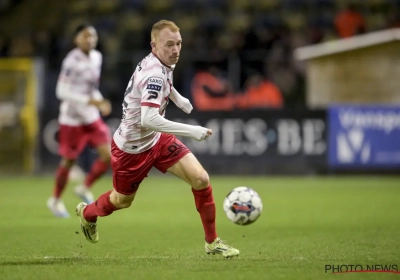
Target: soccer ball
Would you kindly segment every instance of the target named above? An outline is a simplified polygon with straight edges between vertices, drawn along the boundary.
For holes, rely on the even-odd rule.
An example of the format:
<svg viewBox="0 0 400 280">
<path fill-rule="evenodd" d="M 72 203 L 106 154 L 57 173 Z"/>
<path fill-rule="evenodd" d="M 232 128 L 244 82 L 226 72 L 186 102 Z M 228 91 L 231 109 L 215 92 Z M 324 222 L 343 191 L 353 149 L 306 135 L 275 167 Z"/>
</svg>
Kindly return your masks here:
<svg viewBox="0 0 400 280">
<path fill-rule="evenodd" d="M 235 188 L 225 197 L 223 207 L 226 214 L 229 220 L 238 225 L 248 225 L 254 223 L 258 219 L 261 214 L 263 206 L 260 196 L 252 189 L 244 186 L 240 186 Z"/>
</svg>

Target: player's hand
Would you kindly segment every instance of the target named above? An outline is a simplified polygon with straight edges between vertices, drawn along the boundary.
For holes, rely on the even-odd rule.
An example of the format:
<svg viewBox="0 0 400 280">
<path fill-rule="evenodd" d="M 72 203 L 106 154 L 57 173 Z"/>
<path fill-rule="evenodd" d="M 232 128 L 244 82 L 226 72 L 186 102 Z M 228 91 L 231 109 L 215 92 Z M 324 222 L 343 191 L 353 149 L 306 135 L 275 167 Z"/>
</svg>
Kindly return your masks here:
<svg viewBox="0 0 400 280">
<path fill-rule="evenodd" d="M 195 126 L 195 129 L 194 134 L 192 138 L 198 141 L 201 141 L 206 139 L 210 136 L 212 135 L 212 130 L 204 127 L 199 126 Z"/>
<path fill-rule="evenodd" d="M 212 135 L 212 130 L 207 128 L 204 129 L 206 129 L 206 133 L 205 134 L 201 140 L 205 140 L 210 136 Z"/>
<path fill-rule="evenodd" d="M 109 100 L 105 99 L 99 102 L 98 106 L 97 106 L 102 116 L 107 116 L 111 113 L 112 109 L 111 102 Z"/>
<path fill-rule="evenodd" d="M 181 99 L 179 106 L 180 104 L 180 107 L 185 113 L 190 114 L 193 109 L 193 107 L 189 100 L 186 98 L 182 98 L 182 101 Z"/>
</svg>

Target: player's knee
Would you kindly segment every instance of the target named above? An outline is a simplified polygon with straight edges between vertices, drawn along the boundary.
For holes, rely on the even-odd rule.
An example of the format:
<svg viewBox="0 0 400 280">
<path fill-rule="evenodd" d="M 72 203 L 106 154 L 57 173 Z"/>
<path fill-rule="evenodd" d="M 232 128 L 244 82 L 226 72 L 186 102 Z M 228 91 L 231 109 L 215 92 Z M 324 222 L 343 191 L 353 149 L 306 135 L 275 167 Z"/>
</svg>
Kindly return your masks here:
<svg viewBox="0 0 400 280">
<path fill-rule="evenodd" d="M 192 186 L 193 188 L 198 190 L 206 188 L 209 186 L 209 177 L 208 173 L 204 170 L 200 172 L 193 178 L 192 179 Z"/>
<path fill-rule="evenodd" d="M 109 153 L 103 153 L 99 155 L 99 157 L 102 161 L 107 163 L 110 162 L 111 157 Z"/>
<path fill-rule="evenodd" d="M 107 163 L 110 162 L 111 156 L 110 149 L 109 151 L 109 146 L 105 144 L 106 145 L 101 145 L 98 147 L 97 148 L 98 155 L 100 160 Z"/>
<path fill-rule="evenodd" d="M 75 160 L 71 159 L 69 159 L 63 158 L 61 161 L 61 166 L 65 167 L 63 168 L 67 168 L 69 169 L 75 164 Z"/>
</svg>

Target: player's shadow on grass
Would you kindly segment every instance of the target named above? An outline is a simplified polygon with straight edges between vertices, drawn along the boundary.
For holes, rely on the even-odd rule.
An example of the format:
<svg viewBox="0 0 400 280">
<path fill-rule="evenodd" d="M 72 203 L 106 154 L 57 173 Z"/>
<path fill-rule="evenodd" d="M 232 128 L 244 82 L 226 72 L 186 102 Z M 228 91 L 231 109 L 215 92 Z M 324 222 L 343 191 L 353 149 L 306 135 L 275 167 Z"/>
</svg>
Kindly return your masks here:
<svg viewBox="0 0 400 280">
<path fill-rule="evenodd" d="M 0 266 L 42 266 L 58 264 L 76 264 L 81 262 L 83 258 L 75 257 L 65 257 L 61 258 L 40 259 L 31 260 L 33 259 L 23 260 L 12 260 L 0 261 Z"/>
</svg>

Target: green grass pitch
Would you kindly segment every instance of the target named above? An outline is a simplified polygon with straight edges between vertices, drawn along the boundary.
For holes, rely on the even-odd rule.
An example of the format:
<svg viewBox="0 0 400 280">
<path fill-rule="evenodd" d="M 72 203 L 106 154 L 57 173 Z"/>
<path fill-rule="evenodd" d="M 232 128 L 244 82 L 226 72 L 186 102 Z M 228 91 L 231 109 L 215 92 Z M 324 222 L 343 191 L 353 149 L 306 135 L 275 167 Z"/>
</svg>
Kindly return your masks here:
<svg viewBox="0 0 400 280">
<path fill-rule="evenodd" d="M 97 244 L 89 244 L 80 232 L 78 220 L 74 215 L 74 208 L 79 201 L 72 193 L 72 185 L 66 191 L 64 200 L 72 216 L 68 219 L 54 218 L 46 207 L 46 201 L 52 189 L 53 179 L 49 177 L 11 178 L 0 178 L 1 191 L 0 202 L 0 280 L 23 279 L 97 279 L 208 279 L 400 279 L 400 274 L 376 273 L 360 273 L 338 274 L 325 273 L 325 265 L 360 264 L 364 266 L 378 264 L 397 265 L 400 271 L 400 177 L 211 177 L 217 209 L 217 230 L 221 238 L 240 250 L 242 254 L 237 258 L 228 261 L 219 256 L 206 255 L 204 251 L 204 235 L 199 216 L 194 207 L 193 197 L 189 187 L 175 177 L 169 176 L 153 176 L 144 181 L 131 208 L 119 211 L 108 217 L 100 218 L 98 225 L 100 240 Z M 254 188 L 260 195 L 264 204 L 264 210 L 258 221 L 251 225 L 243 227 L 232 224 L 223 214 L 222 203 L 225 195 L 233 188 L 241 184 Z M 111 178 L 105 177 L 97 183 L 93 190 L 96 197 L 111 187 Z"/>
</svg>

